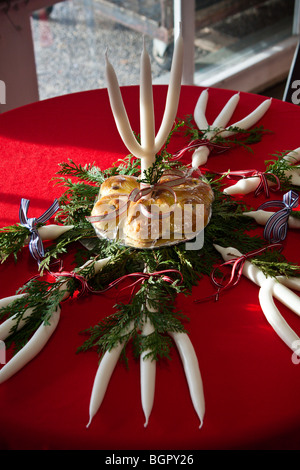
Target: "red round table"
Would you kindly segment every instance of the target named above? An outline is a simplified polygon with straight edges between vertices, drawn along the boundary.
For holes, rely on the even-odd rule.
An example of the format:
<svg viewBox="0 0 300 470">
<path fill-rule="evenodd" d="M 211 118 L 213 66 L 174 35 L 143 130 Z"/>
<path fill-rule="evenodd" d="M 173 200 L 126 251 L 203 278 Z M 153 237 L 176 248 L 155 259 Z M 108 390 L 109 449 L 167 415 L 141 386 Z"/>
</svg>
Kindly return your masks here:
<svg viewBox="0 0 300 470">
<path fill-rule="evenodd" d="M 191 319 L 187 326 L 198 357 L 204 386 L 206 409 L 203 428 L 199 429 L 199 422 L 193 408 L 179 355 L 174 347 L 171 360 L 158 363 L 154 406 L 146 429 L 140 399 L 139 366 L 129 351 L 129 368 L 118 363 L 101 407 L 90 427 L 86 429 L 90 396 L 98 362 L 96 352 L 75 353 L 84 340 L 80 333 L 114 311 L 115 293 L 110 292 L 102 296 L 89 296 L 63 303 L 61 320 L 56 331 L 43 351 L 22 370 L 0 386 L 0 449 L 100 449 L 157 449 L 300 449 L 300 366 L 292 362 L 292 353 L 278 337 L 266 320 L 259 305 L 257 286 L 244 277 L 237 286 L 217 301 L 196 304 L 194 300 L 212 291 L 210 280 L 204 278 L 188 297 L 178 297 L 178 307 Z M 0 115 L 0 225 L 5 226 L 17 223 L 21 197 L 30 200 L 29 217 L 39 216 L 64 190 L 53 182 L 59 164 L 70 159 L 79 164 L 94 163 L 103 169 L 128 153 L 118 134 L 110 108 L 106 89 L 58 97 L 33 104 Z M 273 153 L 299 148 L 300 108 L 274 99 L 270 108 L 259 124 L 272 131 L 253 147 L 254 153 L 238 148 L 210 157 L 207 165 L 213 172 L 254 168 L 261 171 Z M 16 264 L 12 257 L 0 266 L 0 298 L 11 295 L 38 271 L 36 263 L 25 246 Z M 139 131 L 139 87 L 122 87 L 123 96 L 133 130 Z M 183 86 L 178 111 L 179 118 L 192 114 L 202 88 Z M 234 92 L 229 90 L 210 89 L 207 116 L 210 123 Z M 263 96 L 241 93 L 240 101 L 233 117 L 234 122 L 245 116 L 264 100 Z M 284 243 L 284 254 L 290 262 L 300 263 L 299 232 L 290 229 Z M 160 125 L 165 103 L 167 86 L 154 86 L 156 128 Z M 278 303 L 280 311 L 295 330 L 300 333 L 300 319 L 287 308 Z M 183 136 L 174 136 L 169 147 L 174 152 L 182 147 L 186 141 Z M 250 195 L 244 200 L 255 209 L 266 199 L 261 194 L 257 199 Z M 259 227 L 256 232 L 262 236 L 263 229 Z"/>
</svg>

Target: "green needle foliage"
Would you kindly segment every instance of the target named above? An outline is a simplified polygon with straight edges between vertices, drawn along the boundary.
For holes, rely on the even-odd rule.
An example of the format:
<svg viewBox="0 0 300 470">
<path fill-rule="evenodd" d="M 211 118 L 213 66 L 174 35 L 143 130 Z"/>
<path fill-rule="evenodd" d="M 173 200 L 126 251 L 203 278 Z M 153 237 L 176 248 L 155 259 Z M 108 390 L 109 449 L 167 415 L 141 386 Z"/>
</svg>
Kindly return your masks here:
<svg viewBox="0 0 300 470">
<path fill-rule="evenodd" d="M 2 264 L 12 253 L 16 261 L 19 252 L 20 252 L 30 234 L 30 230 L 19 224 L 10 226 L 0 229 L 0 259 Z"/>
<path fill-rule="evenodd" d="M 296 171 L 300 171 L 300 165 L 293 165 L 289 164 L 287 160 L 284 159 L 288 152 L 281 152 L 271 155 L 275 158 L 265 161 L 266 169 L 266 176 L 271 182 L 276 183 L 276 181 L 273 175 L 279 177 L 281 190 L 286 191 L 292 190 L 299 191 L 299 187 L 292 185 L 291 181 L 292 177 L 292 174 L 287 175 L 286 172 Z"/>
</svg>

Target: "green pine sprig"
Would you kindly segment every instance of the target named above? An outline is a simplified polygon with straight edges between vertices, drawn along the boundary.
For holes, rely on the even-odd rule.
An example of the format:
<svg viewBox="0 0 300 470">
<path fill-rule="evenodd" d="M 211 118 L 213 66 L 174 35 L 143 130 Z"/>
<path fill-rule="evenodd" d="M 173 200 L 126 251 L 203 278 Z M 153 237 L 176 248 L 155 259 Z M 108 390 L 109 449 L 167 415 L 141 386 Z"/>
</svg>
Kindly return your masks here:
<svg viewBox="0 0 300 470">
<path fill-rule="evenodd" d="M 280 181 L 281 190 L 285 191 L 294 190 L 298 191 L 300 187 L 293 185 L 291 182 L 292 176 L 290 173 L 289 176 L 286 172 L 296 171 L 300 171 L 300 165 L 292 165 L 287 162 L 284 158 L 290 151 L 285 151 L 283 152 L 278 152 L 272 155 L 274 158 L 265 161 L 266 169 L 266 176 L 271 182 L 276 183 L 276 178 L 275 180 L 274 175 L 278 177 Z"/>
<path fill-rule="evenodd" d="M 123 357 L 126 361 L 126 346 L 131 339 L 133 343 L 133 347 L 137 357 L 143 352 L 147 350 L 147 356 L 153 360 L 157 360 L 160 358 L 168 357 L 172 343 L 168 336 L 168 332 L 181 332 L 185 331 L 181 320 L 179 319 L 180 313 L 175 310 L 174 305 L 175 295 L 181 291 L 175 280 L 174 284 L 170 285 L 160 278 L 154 280 L 150 278 L 149 280 L 143 283 L 133 297 L 130 302 L 124 303 L 120 303 L 116 305 L 116 312 L 100 321 L 97 325 L 83 332 L 89 336 L 89 337 L 79 349 L 79 352 L 94 349 L 101 355 L 124 342 Z M 142 326 L 148 317 L 154 328 L 154 333 L 145 337 L 141 335 Z"/>
<path fill-rule="evenodd" d="M 17 224 L 6 227 L 0 229 L 0 259 L 1 263 L 5 262 L 10 255 L 14 256 L 15 261 L 17 261 L 18 255 L 25 244 L 27 239 L 31 235 L 29 229 L 25 227 L 20 224 Z"/>
<path fill-rule="evenodd" d="M 64 296 L 67 291 L 74 291 L 74 280 L 69 280 L 64 289 L 59 289 L 63 280 L 52 283 L 41 278 L 36 279 L 32 279 L 16 292 L 19 294 L 26 294 L 18 298 L 8 305 L 0 309 L 0 319 L 3 320 L 14 315 L 14 323 L 11 330 L 10 335 L 6 338 L 5 343 L 7 348 L 13 347 L 14 353 L 18 352 L 28 341 L 41 324 L 48 324 L 52 316 L 57 309 Z M 20 322 L 24 321 L 24 325 L 19 329 Z M 30 310 L 30 315 L 27 314 Z"/>
</svg>

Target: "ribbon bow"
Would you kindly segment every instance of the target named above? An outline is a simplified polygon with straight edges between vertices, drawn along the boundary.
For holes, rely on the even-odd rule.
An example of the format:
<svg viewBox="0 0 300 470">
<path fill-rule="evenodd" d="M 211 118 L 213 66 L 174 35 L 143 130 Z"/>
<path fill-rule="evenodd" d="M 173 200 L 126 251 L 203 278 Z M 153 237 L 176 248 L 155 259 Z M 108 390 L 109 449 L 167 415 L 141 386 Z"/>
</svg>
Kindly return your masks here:
<svg viewBox="0 0 300 470">
<path fill-rule="evenodd" d="M 240 280 L 245 262 L 250 258 L 254 257 L 271 248 L 277 248 L 281 251 L 283 245 L 275 243 L 264 247 L 247 253 L 237 258 L 231 259 L 219 265 L 214 268 L 211 274 L 211 278 L 212 282 L 216 288 L 217 292 L 211 296 L 207 297 L 203 299 L 195 300 L 195 304 L 209 299 L 210 298 L 215 297 L 216 302 L 218 300 L 221 291 L 234 286 L 237 285 Z M 231 267 L 228 281 L 224 284 L 223 282 L 226 277 L 225 273 L 219 282 L 216 277 L 216 271 L 226 267 Z"/>
<path fill-rule="evenodd" d="M 255 197 L 259 196 L 260 193 L 264 191 L 266 198 L 270 198 L 270 189 L 273 191 L 278 191 L 281 185 L 280 180 L 278 176 L 272 173 L 258 171 L 253 169 L 249 170 L 241 170 L 219 173 L 218 174 L 222 175 L 226 175 L 228 178 L 235 177 L 249 178 L 254 177 L 259 177 L 260 181 L 254 193 Z M 270 188 L 267 176 L 270 175 L 276 180 L 276 185 Z"/>
<path fill-rule="evenodd" d="M 29 244 L 29 249 L 31 254 L 39 264 L 44 256 L 44 249 L 41 237 L 40 237 L 37 226 L 39 224 L 43 224 L 50 219 L 59 208 L 59 204 L 56 198 L 53 203 L 40 217 L 36 218 L 28 218 L 27 214 L 30 201 L 26 199 L 22 198 L 20 206 L 19 213 L 20 224 L 25 227 L 28 228 L 31 234 Z"/>
<path fill-rule="evenodd" d="M 269 189 L 273 191 L 277 191 L 279 190 L 281 185 L 280 180 L 277 175 L 276 175 L 269 173 L 270 174 L 275 178 L 276 182 L 276 186 L 270 188 L 269 185 L 267 177 L 268 173 L 264 172 L 257 172 L 251 176 L 257 176 L 260 178 L 260 182 L 255 191 L 254 194 L 256 197 L 262 192 L 266 193 L 265 194 L 266 198 L 270 198 L 270 194 Z"/>
<path fill-rule="evenodd" d="M 269 201 L 259 206 L 258 210 L 262 210 L 266 208 L 275 207 L 281 208 L 282 209 L 272 215 L 267 222 L 264 229 L 264 235 L 265 239 L 272 243 L 276 243 L 285 239 L 287 233 L 288 219 L 291 212 L 293 208 L 298 206 L 298 201 L 299 197 L 297 193 L 293 191 L 288 191 L 283 197 L 283 201 Z"/>
<path fill-rule="evenodd" d="M 175 176 L 175 178 L 168 181 L 162 182 L 158 181 L 158 182 L 152 185 L 147 186 L 141 189 L 135 188 L 129 196 L 129 201 L 136 202 L 142 198 L 149 195 L 151 196 L 153 192 L 158 191 L 169 191 L 173 195 L 175 204 L 177 202 L 177 198 L 176 193 L 172 188 L 180 185 L 186 182 L 187 178 L 190 174 L 184 172 L 180 170 L 172 169 L 164 172 L 163 176 Z M 163 217 L 167 217 L 171 214 L 169 212 L 162 214 L 153 213 L 148 210 L 146 206 L 142 205 L 141 207 L 141 211 L 147 218 L 151 218 L 157 216 L 161 218 Z"/>
</svg>

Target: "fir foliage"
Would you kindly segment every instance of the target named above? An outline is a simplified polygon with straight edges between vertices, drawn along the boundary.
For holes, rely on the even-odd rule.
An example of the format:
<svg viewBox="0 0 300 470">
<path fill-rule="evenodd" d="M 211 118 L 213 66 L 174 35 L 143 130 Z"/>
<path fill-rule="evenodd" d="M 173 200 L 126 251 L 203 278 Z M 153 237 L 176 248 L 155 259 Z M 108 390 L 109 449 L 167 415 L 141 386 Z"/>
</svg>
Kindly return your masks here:
<svg viewBox="0 0 300 470">
<path fill-rule="evenodd" d="M 18 254 L 23 247 L 30 234 L 29 229 L 19 224 L 10 226 L 0 229 L 0 259 L 2 264 L 11 255 L 15 256 L 14 257 L 17 261 Z"/>
<path fill-rule="evenodd" d="M 270 156 L 275 157 L 270 160 L 265 160 L 266 170 L 266 176 L 271 182 L 276 183 L 276 181 L 273 175 L 277 176 L 280 181 L 280 186 L 281 190 L 286 191 L 292 190 L 297 191 L 299 190 L 299 186 L 296 186 L 291 183 L 292 175 L 285 172 L 298 171 L 300 170 L 300 165 L 291 165 L 284 157 L 290 152 L 284 151 L 286 152 L 279 152 Z"/>
</svg>

